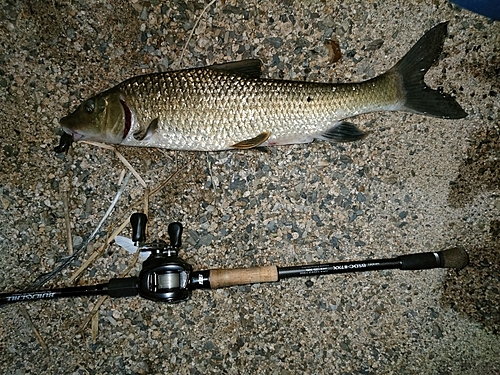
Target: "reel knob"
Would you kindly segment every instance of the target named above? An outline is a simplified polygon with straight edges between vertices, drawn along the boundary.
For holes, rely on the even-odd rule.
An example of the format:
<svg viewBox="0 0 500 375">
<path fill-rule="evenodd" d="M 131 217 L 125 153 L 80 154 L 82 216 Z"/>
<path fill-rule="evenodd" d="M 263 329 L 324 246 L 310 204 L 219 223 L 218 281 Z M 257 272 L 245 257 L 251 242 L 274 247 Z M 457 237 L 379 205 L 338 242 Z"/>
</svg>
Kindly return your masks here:
<svg viewBox="0 0 500 375">
<path fill-rule="evenodd" d="M 170 244 L 173 248 L 177 249 L 181 247 L 181 239 L 183 228 L 182 224 L 178 222 L 173 222 L 175 223 L 170 223 L 168 227 L 168 232 L 170 240 Z"/>
<path fill-rule="evenodd" d="M 135 213 L 130 216 L 130 221 L 132 228 L 132 240 L 135 245 L 143 243 L 146 241 L 146 232 L 147 216 L 143 213 Z"/>
</svg>

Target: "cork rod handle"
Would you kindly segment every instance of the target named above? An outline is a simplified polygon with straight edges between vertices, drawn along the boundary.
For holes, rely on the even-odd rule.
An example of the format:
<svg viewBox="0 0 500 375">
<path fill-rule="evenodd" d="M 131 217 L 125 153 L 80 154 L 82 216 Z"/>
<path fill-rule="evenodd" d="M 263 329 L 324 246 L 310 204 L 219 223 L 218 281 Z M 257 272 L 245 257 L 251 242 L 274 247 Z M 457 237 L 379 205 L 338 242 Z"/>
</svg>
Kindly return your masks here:
<svg viewBox="0 0 500 375">
<path fill-rule="evenodd" d="M 260 267 L 237 269 L 225 269 L 210 270 L 210 283 L 211 289 L 221 288 L 229 286 L 268 282 L 274 282 L 278 281 L 278 270 L 276 266 L 266 266 L 264 267 Z"/>
</svg>

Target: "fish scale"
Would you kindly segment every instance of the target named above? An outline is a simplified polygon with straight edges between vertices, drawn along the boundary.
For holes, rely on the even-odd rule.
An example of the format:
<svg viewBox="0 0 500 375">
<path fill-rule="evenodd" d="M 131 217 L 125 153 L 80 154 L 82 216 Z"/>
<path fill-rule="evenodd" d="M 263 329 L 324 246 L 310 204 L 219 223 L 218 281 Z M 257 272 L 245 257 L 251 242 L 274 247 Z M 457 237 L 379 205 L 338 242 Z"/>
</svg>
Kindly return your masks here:
<svg viewBox="0 0 500 375">
<path fill-rule="evenodd" d="M 387 91 L 380 91 L 380 83 L 374 84 L 369 82 L 353 85 L 337 85 L 270 80 L 253 79 L 225 74 L 207 69 L 199 69 L 180 73 L 151 75 L 126 82 L 118 88 L 129 107 L 133 108 L 138 123 L 147 125 L 155 118 L 159 117 L 158 134 L 163 135 L 147 141 L 153 146 L 169 148 L 208 150 L 227 149 L 239 141 L 251 138 L 265 131 L 271 132 L 268 144 L 281 144 L 286 137 L 300 137 L 304 134 L 319 134 L 326 128 L 333 126 L 338 120 L 372 110 L 374 106 L 392 105 L 394 100 L 388 100 L 389 96 Z M 391 82 L 395 77 L 385 75 L 382 79 Z M 387 83 L 387 87 L 396 87 Z"/>
<path fill-rule="evenodd" d="M 155 90 L 147 87 L 147 81 L 140 85 L 126 85 L 123 90 L 125 98 L 129 98 L 130 108 L 138 108 L 135 112 L 138 123 L 147 124 L 160 113 L 160 133 L 164 135 L 163 140 L 149 140 L 166 148 L 178 148 L 206 150 L 223 149 L 228 148 L 239 141 L 250 138 L 264 131 L 271 131 L 270 142 L 278 142 L 281 137 L 317 133 L 341 119 L 363 112 L 366 108 L 366 103 L 359 99 L 361 95 L 345 95 L 345 88 L 319 85 L 288 82 L 254 81 L 249 84 L 248 79 L 238 77 L 237 81 L 211 77 L 212 86 L 206 85 L 207 73 L 214 75 L 218 73 L 207 70 L 195 72 L 200 74 L 190 74 L 190 80 L 180 80 L 170 87 L 178 87 L 162 93 L 161 102 L 156 99 Z M 371 94 L 372 85 L 368 85 L 367 90 L 362 87 L 357 87 L 357 93 Z M 144 90 L 143 95 L 135 95 L 135 91 L 140 91 Z M 199 132 L 193 137 L 193 128 Z"/>
<path fill-rule="evenodd" d="M 438 117 L 456 119 L 467 115 L 452 96 L 431 89 L 424 82 L 424 75 L 440 55 L 447 30 L 447 23 L 442 23 L 427 32 L 393 68 L 379 76 L 365 82 L 336 84 L 266 79 L 260 78 L 260 60 L 249 60 L 206 67 L 145 75 L 132 78 L 84 102 L 71 114 L 60 120 L 63 130 L 74 140 L 94 140 L 131 146 L 154 147 L 183 150 L 213 151 L 235 148 L 246 148 L 310 142 L 315 139 L 334 141 L 356 141 L 367 135 L 346 119 L 367 112 L 403 110 Z"/>
</svg>

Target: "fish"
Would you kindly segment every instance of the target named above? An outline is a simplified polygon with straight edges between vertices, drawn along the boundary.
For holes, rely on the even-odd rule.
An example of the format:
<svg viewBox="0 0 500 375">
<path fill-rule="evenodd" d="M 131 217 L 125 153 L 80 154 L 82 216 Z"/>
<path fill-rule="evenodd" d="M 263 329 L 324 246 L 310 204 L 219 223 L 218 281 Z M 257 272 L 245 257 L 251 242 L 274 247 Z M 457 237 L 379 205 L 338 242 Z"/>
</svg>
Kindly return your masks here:
<svg viewBox="0 0 500 375">
<path fill-rule="evenodd" d="M 346 119 L 362 114 L 377 111 L 404 111 L 447 119 L 462 119 L 468 115 L 451 95 L 430 88 L 424 81 L 424 76 L 441 54 L 447 31 L 448 21 L 435 26 L 422 36 L 398 63 L 386 72 L 372 79 L 355 83 L 329 83 L 283 80 L 261 78 L 261 62 L 258 58 L 202 67 L 136 76 L 86 100 L 73 112 L 59 121 L 63 132 L 57 152 L 66 151 L 73 141 L 85 140 L 130 146 L 165 148 L 175 150 L 210 151 L 259 148 L 311 142 L 316 139 L 334 142 L 350 142 L 362 139 L 368 134 Z"/>
</svg>

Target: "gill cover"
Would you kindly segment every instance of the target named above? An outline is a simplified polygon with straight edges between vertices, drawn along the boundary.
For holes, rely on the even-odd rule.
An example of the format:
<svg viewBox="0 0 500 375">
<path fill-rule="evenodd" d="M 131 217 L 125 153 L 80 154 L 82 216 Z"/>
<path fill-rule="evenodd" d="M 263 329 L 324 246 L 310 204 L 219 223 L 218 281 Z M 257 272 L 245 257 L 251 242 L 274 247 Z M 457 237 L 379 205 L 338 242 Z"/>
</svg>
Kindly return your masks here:
<svg viewBox="0 0 500 375">
<path fill-rule="evenodd" d="M 74 141 L 85 140 L 90 140 L 111 143 L 119 143 L 123 140 L 124 136 L 125 118 L 124 107 L 120 102 L 120 98 L 119 93 L 107 91 L 84 101 L 74 112 L 61 119 L 60 123 L 64 131 L 73 136 Z"/>
</svg>

